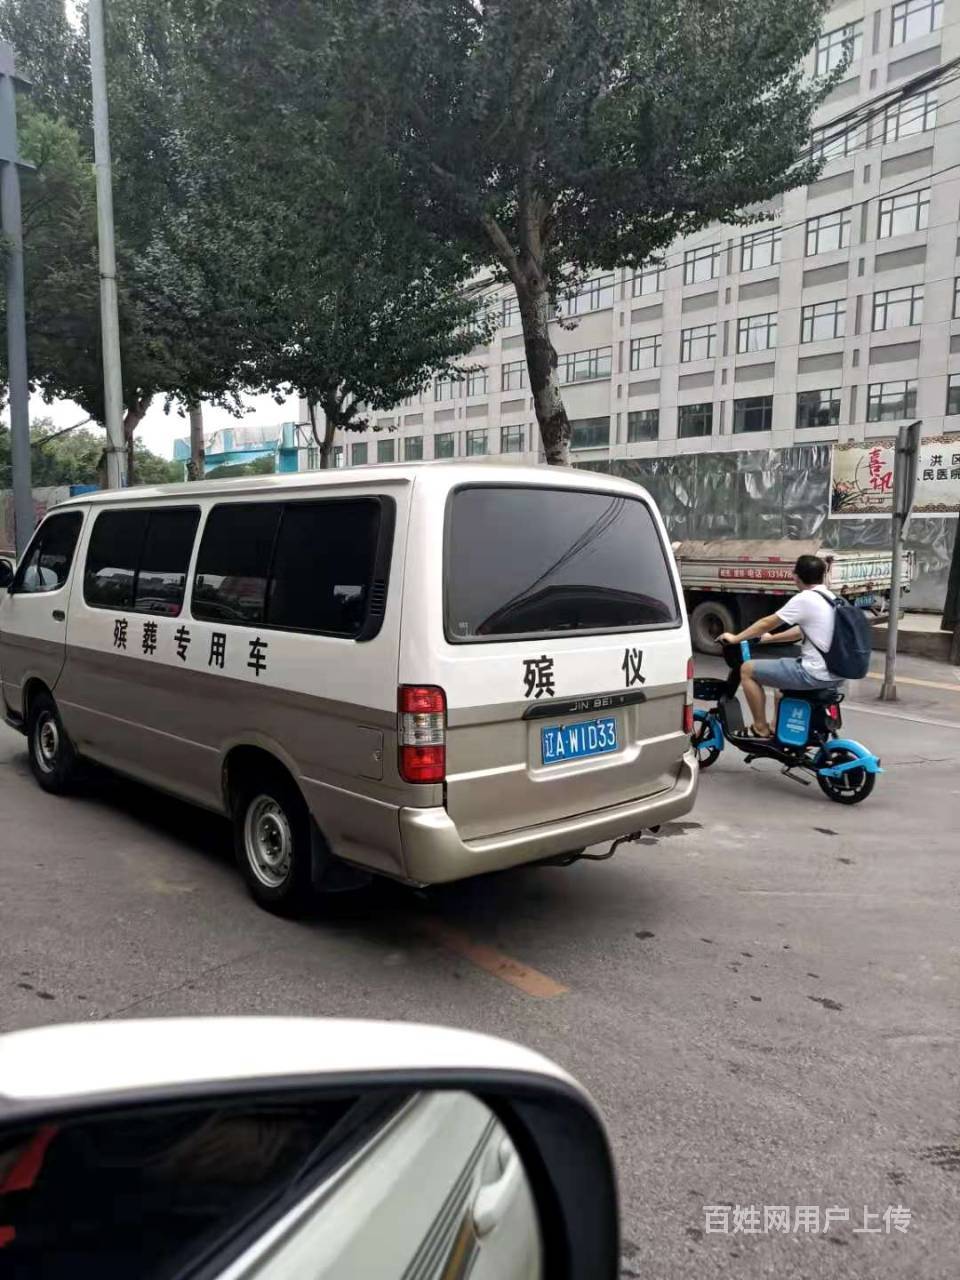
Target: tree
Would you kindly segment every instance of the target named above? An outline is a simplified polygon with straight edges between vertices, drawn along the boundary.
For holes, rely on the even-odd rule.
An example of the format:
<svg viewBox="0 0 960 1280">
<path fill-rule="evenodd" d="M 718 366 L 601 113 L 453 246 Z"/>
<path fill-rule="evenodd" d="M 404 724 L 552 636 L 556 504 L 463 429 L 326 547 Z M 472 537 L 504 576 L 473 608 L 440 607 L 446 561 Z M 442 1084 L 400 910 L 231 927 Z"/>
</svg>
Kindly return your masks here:
<svg viewBox="0 0 960 1280">
<path fill-rule="evenodd" d="M 570 435 L 549 327 L 554 307 L 593 270 L 646 264 L 674 240 L 714 222 L 744 222 L 757 216 L 745 210 L 816 176 L 807 149 L 811 114 L 840 74 L 810 82 L 800 63 L 818 35 L 827 0 L 534 0 L 347 0 L 338 92 L 352 110 L 381 119 L 417 206 L 420 223 L 441 239 L 462 242 L 478 269 L 492 270 L 516 289 L 533 398 L 547 461 L 566 462 Z"/>
<path fill-rule="evenodd" d="M 70 430 L 56 430 L 50 419 L 40 419 L 31 425 L 32 483 L 35 488 L 66 485 L 100 483 L 104 465 L 105 440 L 102 434 L 80 427 Z M 143 483 L 168 483 L 182 479 L 182 466 L 157 456 L 138 443 L 137 448 L 138 475 Z M 0 424 L 0 489 L 9 484 L 11 466 L 9 429 Z"/>
</svg>

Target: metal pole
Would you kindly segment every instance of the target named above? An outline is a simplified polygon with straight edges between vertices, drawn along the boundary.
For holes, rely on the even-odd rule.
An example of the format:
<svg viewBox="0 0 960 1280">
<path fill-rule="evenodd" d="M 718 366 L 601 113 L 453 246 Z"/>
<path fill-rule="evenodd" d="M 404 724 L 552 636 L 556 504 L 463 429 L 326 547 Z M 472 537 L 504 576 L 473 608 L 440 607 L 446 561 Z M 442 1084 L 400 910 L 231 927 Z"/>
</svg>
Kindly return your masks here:
<svg viewBox="0 0 960 1280">
<path fill-rule="evenodd" d="M 199 402 L 189 406 L 190 440 L 190 449 L 189 480 L 196 481 L 204 479 L 205 469 L 205 451 L 204 444 L 202 407 Z"/>
<path fill-rule="evenodd" d="M 107 440 L 107 488 L 122 488 L 126 475 L 126 454 L 123 430 L 123 400 L 118 311 L 106 70 L 103 0 L 89 0 L 88 9 L 98 227 L 102 349 L 105 417 Z"/>
<path fill-rule="evenodd" d="M 884 677 L 879 696 L 879 700 L 898 701 L 895 675 L 901 588 L 902 539 L 904 520 L 895 512 L 891 518 L 891 524 L 893 536 L 892 551 L 891 584 L 889 603 L 889 616 L 887 632 L 887 642 Z"/>
<path fill-rule="evenodd" d="M 29 422 L 29 395 L 27 365 L 24 275 L 21 210 L 16 123 L 16 92 L 13 50 L 5 43 L 0 46 L 0 107 L 2 147 L 2 171 L 0 175 L 0 217 L 7 244 L 6 301 L 7 354 L 11 428 L 12 480 L 14 502 L 15 544 L 18 558 L 24 551 L 36 524 L 32 497 Z"/>
</svg>

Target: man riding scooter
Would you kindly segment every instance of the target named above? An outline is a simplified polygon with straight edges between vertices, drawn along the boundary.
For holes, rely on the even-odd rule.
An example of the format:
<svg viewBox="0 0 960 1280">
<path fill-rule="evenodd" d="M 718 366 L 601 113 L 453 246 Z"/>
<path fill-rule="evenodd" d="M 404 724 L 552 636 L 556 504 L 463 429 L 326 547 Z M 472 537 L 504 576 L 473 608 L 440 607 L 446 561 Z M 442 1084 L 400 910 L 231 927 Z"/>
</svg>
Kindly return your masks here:
<svg viewBox="0 0 960 1280">
<path fill-rule="evenodd" d="M 826 561 L 817 556 L 806 554 L 799 557 L 794 568 L 794 580 L 799 592 L 772 614 L 761 619 L 736 634 L 724 633 L 719 638 L 721 644 L 736 644 L 759 637 L 762 645 L 801 641 L 801 658 L 778 658 L 745 661 L 741 669 L 742 686 L 753 720 L 748 736 L 764 739 L 773 738 L 774 731 L 767 718 L 765 689 L 804 691 L 839 688 L 845 681 L 830 674 L 824 656 L 833 642 L 835 625 L 834 594 L 823 586 L 827 571 Z M 789 628 L 772 636 L 771 630 L 784 625 Z"/>
</svg>

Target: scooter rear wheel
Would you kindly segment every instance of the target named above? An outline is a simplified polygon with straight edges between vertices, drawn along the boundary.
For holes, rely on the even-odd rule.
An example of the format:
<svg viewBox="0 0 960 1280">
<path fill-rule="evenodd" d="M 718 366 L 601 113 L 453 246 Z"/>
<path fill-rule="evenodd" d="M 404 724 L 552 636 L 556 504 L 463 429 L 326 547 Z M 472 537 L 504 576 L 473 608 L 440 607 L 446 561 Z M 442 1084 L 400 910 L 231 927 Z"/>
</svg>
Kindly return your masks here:
<svg viewBox="0 0 960 1280">
<path fill-rule="evenodd" d="M 710 746 L 702 746 L 703 740 L 712 736 L 712 727 L 710 721 L 705 718 L 698 718 L 691 739 L 691 743 L 696 752 L 700 769 L 706 769 L 716 762 L 720 754 L 720 749 Z"/>
<path fill-rule="evenodd" d="M 821 789 L 829 799 L 839 804 L 850 805 L 860 803 L 870 795 L 875 785 L 876 775 L 863 768 L 856 768 L 834 777 L 826 777 L 818 772 L 817 781 Z M 844 748 L 831 748 L 827 747 L 821 764 L 832 767 L 858 758 L 854 753 Z"/>
</svg>

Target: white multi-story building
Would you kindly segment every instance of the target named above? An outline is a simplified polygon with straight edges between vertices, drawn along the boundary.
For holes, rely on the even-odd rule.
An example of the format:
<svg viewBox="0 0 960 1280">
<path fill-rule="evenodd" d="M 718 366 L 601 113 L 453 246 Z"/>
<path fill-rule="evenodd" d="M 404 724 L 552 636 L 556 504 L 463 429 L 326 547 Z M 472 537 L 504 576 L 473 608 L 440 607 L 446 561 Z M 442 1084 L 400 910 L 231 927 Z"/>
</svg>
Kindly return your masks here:
<svg viewBox="0 0 960 1280">
<path fill-rule="evenodd" d="M 576 326 L 553 326 L 565 403 L 573 427 L 572 446 L 576 459 L 590 460 L 889 438 L 903 421 L 921 417 L 927 437 L 960 427 L 960 65 L 960 0 L 903 0 L 876 6 L 863 0 L 837 0 L 809 62 L 810 73 L 828 71 L 852 51 L 846 74 L 817 114 L 814 142 L 828 158 L 817 182 L 778 198 L 767 220 L 748 227 L 716 226 L 672 247 L 661 264 L 640 273 L 621 271 L 595 276 L 565 310 Z M 535 462 L 539 449 L 516 301 L 505 289 L 498 300 L 502 324 L 492 343 L 471 356 L 463 380 L 438 379 L 424 395 L 374 419 L 371 431 L 344 433 L 336 440 L 336 465 L 515 452 Z M 903 100 L 877 101 L 926 76 Z M 868 122 L 828 123 L 878 109 Z M 301 465 L 316 465 L 316 451 L 307 449 Z"/>
</svg>

